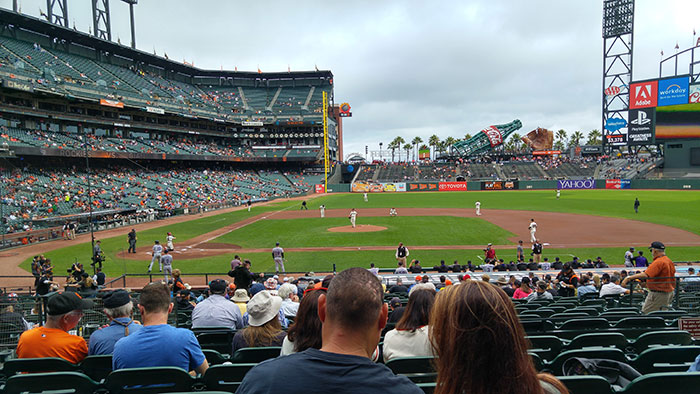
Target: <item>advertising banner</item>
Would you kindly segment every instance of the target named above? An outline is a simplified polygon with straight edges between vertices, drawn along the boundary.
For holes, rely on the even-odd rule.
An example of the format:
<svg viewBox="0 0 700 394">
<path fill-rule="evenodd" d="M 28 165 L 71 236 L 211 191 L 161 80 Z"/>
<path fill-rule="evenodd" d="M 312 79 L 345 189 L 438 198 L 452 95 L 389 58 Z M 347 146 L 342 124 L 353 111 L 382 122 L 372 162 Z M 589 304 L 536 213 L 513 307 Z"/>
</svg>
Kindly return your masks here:
<svg viewBox="0 0 700 394">
<path fill-rule="evenodd" d="M 430 158 L 430 150 L 429 148 L 427 149 L 420 149 L 419 152 L 419 160 L 429 160 Z"/>
<path fill-rule="evenodd" d="M 7 88 L 28 92 L 34 92 L 34 87 L 26 83 L 21 82 L 12 80 L 2 80 L 2 86 Z"/>
<path fill-rule="evenodd" d="M 486 181 L 481 183 L 481 190 L 515 190 L 519 189 L 519 185 L 518 181 Z"/>
<path fill-rule="evenodd" d="M 165 111 L 161 108 L 156 107 L 146 106 L 146 112 L 158 114 L 165 114 Z"/>
<path fill-rule="evenodd" d="M 664 106 L 684 104 L 688 103 L 689 98 L 689 76 L 684 76 L 680 77 L 677 77 L 659 80 L 658 85 L 658 106 Z"/>
<path fill-rule="evenodd" d="M 408 188 L 408 191 L 438 191 L 438 183 L 434 182 L 420 182 L 416 183 L 409 183 L 407 184 Z"/>
<path fill-rule="evenodd" d="M 503 138 L 499 129 L 493 126 L 490 126 L 482 130 L 482 132 L 485 133 L 489 140 L 490 146 L 493 147 L 500 145 L 503 141 Z"/>
<path fill-rule="evenodd" d="M 631 182 L 630 180 L 620 179 L 606 179 L 606 189 L 629 189 L 631 186 Z"/>
<path fill-rule="evenodd" d="M 611 132 L 615 132 L 627 126 L 627 122 L 625 119 L 621 118 L 608 118 L 605 122 L 605 129 L 611 131 Z"/>
<path fill-rule="evenodd" d="M 630 120 L 627 135 L 628 145 L 642 145 L 653 144 L 655 139 L 656 113 L 656 108 L 647 108 L 645 109 L 629 110 L 629 116 Z"/>
<path fill-rule="evenodd" d="M 561 151 L 557 150 L 547 150 L 543 151 L 534 151 L 533 150 L 532 155 L 537 156 L 543 156 L 560 155 L 561 153 Z"/>
<path fill-rule="evenodd" d="M 352 184 L 351 189 L 352 192 L 368 192 L 372 193 L 383 192 L 406 192 L 406 183 L 380 183 L 356 182 Z"/>
<path fill-rule="evenodd" d="M 557 189 L 595 189 L 595 180 L 591 179 L 584 180 L 557 180 Z"/>
<path fill-rule="evenodd" d="M 404 183 L 381 183 L 384 192 L 395 192 L 406 191 L 406 184 Z"/>
<path fill-rule="evenodd" d="M 467 182 L 439 182 L 438 186 L 438 190 L 441 191 L 467 191 Z"/>
<path fill-rule="evenodd" d="M 116 100 L 106 99 L 100 99 L 100 104 L 104 106 L 114 107 L 117 108 L 124 108 L 124 103 L 121 102 Z"/>
<path fill-rule="evenodd" d="M 325 192 L 325 185 L 323 184 L 316 184 L 315 187 L 315 193 L 320 194 Z"/>
<path fill-rule="evenodd" d="M 683 330 L 688 331 L 695 340 L 700 340 L 700 318 L 695 317 L 691 318 L 679 318 L 679 330 Z"/>
<path fill-rule="evenodd" d="M 630 101 L 629 108 L 632 109 L 643 108 L 656 107 L 658 102 L 658 80 L 651 81 L 630 84 Z"/>
<path fill-rule="evenodd" d="M 607 144 L 615 146 L 620 145 L 626 145 L 627 143 L 627 135 L 625 134 L 618 134 L 612 135 L 606 135 L 605 138 Z"/>
<path fill-rule="evenodd" d="M 688 103 L 691 104 L 696 104 L 700 103 L 700 84 L 695 84 L 697 85 L 690 85 L 689 88 L 689 98 Z"/>
</svg>

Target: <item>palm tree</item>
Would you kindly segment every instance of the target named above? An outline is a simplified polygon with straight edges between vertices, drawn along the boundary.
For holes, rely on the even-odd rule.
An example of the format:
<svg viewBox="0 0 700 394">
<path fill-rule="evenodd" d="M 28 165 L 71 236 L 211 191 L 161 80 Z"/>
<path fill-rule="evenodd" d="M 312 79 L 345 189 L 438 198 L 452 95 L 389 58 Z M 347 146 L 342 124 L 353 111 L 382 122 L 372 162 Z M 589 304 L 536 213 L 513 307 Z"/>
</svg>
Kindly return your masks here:
<svg viewBox="0 0 700 394">
<path fill-rule="evenodd" d="M 403 147 L 403 148 L 406 152 L 406 162 L 410 161 L 409 160 L 410 154 L 411 149 L 412 151 L 413 145 L 406 143 Z"/>
<path fill-rule="evenodd" d="M 512 143 L 513 151 L 520 151 L 521 145 L 522 142 L 521 137 L 518 133 L 515 133 L 511 135 L 510 143 L 511 141 Z"/>
<path fill-rule="evenodd" d="M 394 144 L 394 148 L 392 149 L 398 149 L 400 150 L 405 142 L 405 141 L 402 137 L 398 136 L 392 141 L 392 144 Z M 399 161 L 401 160 L 400 156 L 401 154 L 399 150 L 399 152 Z"/>
<path fill-rule="evenodd" d="M 422 138 L 421 138 L 417 136 L 411 142 L 415 149 L 417 149 L 418 145 L 422 143 L 423 142 Z M 417 156 L 417 153 L 414 149 L 414 160 L 416 160 Z"/>
<path fill-rule="evenodd" d="M 600 139 L 602 136 L 599 130 L 595 129 L 594 129 L 588 133 L 588 139 L 586 143 L 588 145 L 600 145 L 601 143 L 601 139 Z"/>
<path fill-rule="evenodd" d="M 471 139 L 472 137 L 472 135 L 468 133 L 466 133 L 464 139 L 465 141 Z"/>
<path fill-rule="evenodd" d="M 429 144 L 433 149 L 431 150 L 435 151 L 440 141 L 438 136 L 437 135 L 433 135 L 429 137 Z"/>
<path fill-rule="evenodd" d="M 452 145 L 456 143 L 457 141 L 456 139 L 450 136 L 449 136 L 445 139 L 444 143 L 445 143 L 448 150 L 448 152 L 451 156 L 452 152 Z"/>
<path fill-rule="evenodd" d="M 584 137 L 583 133 L 580 132 L 580 131 L 576 131 L 572 134 L 571 139 L 571 145 L 576 146 L 580 146 L 580 142 Z"/>
<path fill-rule="evenodd" d="M 567 135 L 566 131 L 562 129 L 561 129 L 557 131 L 556 136 L 557 141 L 555 144 L 556 149 L 559 150 L 564 150 L 566 145 L 566 141 Z"/>
</svg>

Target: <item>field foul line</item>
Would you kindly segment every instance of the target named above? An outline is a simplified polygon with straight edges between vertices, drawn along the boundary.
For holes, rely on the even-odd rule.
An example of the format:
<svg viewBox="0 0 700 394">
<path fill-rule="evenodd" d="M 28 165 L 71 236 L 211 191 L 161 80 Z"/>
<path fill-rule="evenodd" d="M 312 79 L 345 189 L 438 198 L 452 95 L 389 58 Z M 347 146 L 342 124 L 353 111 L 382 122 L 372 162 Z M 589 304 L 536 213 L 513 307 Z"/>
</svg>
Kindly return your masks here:
<svg viewBox="0 0 700 394">
<path fill-rule="evenodd" d="M 246 226 L 268 218 L 279 213 L 295 207 L 295 205 L 290 205 L 289 207 L 276 211 L 272 212 L 267 215 L 258 218 L 248 223 L 238 224 L 229 230 L 223 233 L 206 239 L 197 243 L 190 245 L 190 247 L 195 247 L 208 242 L 237 230 Z"/>
</svg>

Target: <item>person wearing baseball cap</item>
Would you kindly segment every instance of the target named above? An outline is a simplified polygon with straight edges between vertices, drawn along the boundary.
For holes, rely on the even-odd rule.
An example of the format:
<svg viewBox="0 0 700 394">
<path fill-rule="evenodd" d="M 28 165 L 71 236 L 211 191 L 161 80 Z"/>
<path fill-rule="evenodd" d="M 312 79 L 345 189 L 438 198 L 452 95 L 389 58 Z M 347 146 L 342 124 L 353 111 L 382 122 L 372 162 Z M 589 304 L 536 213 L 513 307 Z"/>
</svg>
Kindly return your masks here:
<svg viewBox="0 0 700 394">
<path fill-rule="evenodd" d="M 214 326 L 221 327 L 229 327 L 233 329 L 239 329 L 244 327 L 242 314 L 239 307 L 233 302 L 227 299 L 225 295 L 229 284 L 223 279 L 214 279 L 209 284 L 209 290 L 210 296 L 196 305 L 192 313 L 192 328 L 203 327 L 210 327 Z"/>
<path fill-rule="evenodd" d="M 63 292 L 54 295 L 49 298 L 47 304 L 47 319 L 45 325 L 24 332 L 20 337 L 16 351 L 18 358 L 34 358 L 55 357 L 62 358 L 74 364 L 81 362 L 88 354 L 87 342 L 81 337 L 67 333 L 75 328 L 83 315 L 83 310 L 93 308 L 93 301 L 82 299 L 77 293 Z"/>
<path fill-rule="evenodd" d="M 665 255 L 665 245 L 661 242 L 655 241 L 650 244 L 649 250 L 652 254 L 654 260 L 644 272 L 637 274 L 628 276 L 620 283 L 624 288 L 630 281 L 638 279 L 646 279 L 648 292 L 641 310 L 645 315 L 651 312 L 668 308 L 673 298 L 675 286 L 675 267 L 672 261 Z"/>
<path fill-rule="evenodd" d="M 130 296 L 128 292 L 124 290 L 116 290 L 102 295 L 104 309 L 103 311 L 110 321 L 109 326 L 98 330 L 91 334 L 89 340 L 88 355 L 108 355 L 113 353 L 114 346 L 118 340 L 136 332 L 142 327 L 140 323 L 133 320 L 132 317 L 133 304 Z"/>
</svg>

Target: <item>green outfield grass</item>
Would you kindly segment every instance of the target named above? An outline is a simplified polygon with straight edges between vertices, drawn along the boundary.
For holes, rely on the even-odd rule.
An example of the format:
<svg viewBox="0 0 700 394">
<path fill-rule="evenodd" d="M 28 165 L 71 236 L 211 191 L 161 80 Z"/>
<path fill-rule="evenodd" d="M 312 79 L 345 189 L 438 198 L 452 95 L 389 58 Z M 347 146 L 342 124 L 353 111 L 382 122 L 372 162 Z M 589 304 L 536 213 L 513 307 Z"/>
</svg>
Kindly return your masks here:
<svg viewBox="0 0 700 394">
<path fill-rule="evenodd" d="M 336 246 L 393 245 L 401 241 L 411 245 L 482 244 L 486 242 L 506 243 L 511 233 L 478 219 L 446 217 L 401 217 L 401 209 L 409 207 L 473 208 L 477 198 L 482 204 L 482 209 L 511 209 L 575 213 L 626 218 L 672 226 L 700 234 L 700 191 L 644 190 L 563 190 L 558 201 L 553 190 L 526 191 L 369 194 L 369 202 L 365 203 L 361 194 L 333 194 L 308 200 L 309 209 L 317 209 L 320 204 L 325 204 L 328 209 L 377 208 L 398 208 L 399 217 L 362 218 L 362 223 L 386 226 L 388 230 L 374 233 L 340 234 L 326 232 L 326 227 L 348 225 L 346 218 L 307 219 L 261 221 L 221 237 L 213 242 L 224 242 L 249 247 L 271 247 L 276 240 L 287 246 Z M 281 202 L 265 206 L 257 206 L 249 213 L 245 210 L 202 218 L 193 217 L 191 221 L 138 233 L 139 246 L 150 245 L 156 239 L 164 240 L 166 231 L 173 231 L 178 243 L 260 213 L 285 209 L 298 209 L 300 202 Z M 392 252 L 360 250 L 356 252 L 324 252 L 288 253 L 288 271 L 328 271 L 334 262 L 338 269 L 353 266 L 368 266 L 371 261 L 385 268 L 395 266 Z M 109 259 L 104 271 L 111 277 L 125 272 L 144 273 L 147 261 L 144 255 L 144 261 L 123 261 L 115 257 L 117 253 L 127 248 L 126 234 L 130 229 L 124 228 L 124 235 L 103 240 L 103 249 Z M 89 263 L 90 245 L 86 244 L 54 250 L 45 254 L 54 262 L 56 274 L 61 275 L 77 258 L 84 263 Z M 226 272 L 232 253 L 203 259 L 175 260 L 175 266 L 186 272 Z M 625 248 L 585 249 L 560 249 L 549 251 L 545 247 L 545 256 L 563 258 L 574 253 L 582 258 L 592 258 L 599 255 L 611 263 L 620 263 Z M 435 250 L 412 252 L 411 256 L 426 261 L 430 267 L 441 259 L 479 262 L 480 250 L 468 251 Z M 700 247 L 669 248 L 669 255 L 676 261 L 700 260 Z M 269 253 L 259 253 L 245 256 L 253 261 L 255 271 L 271 271 L 274 266 Z M 639 214 L 635 214 L 632 205 L 635 197 L 639 198 L 641 205 Z M 499 251 L 499 256 L 509 260 L 508 255 L 515 255 L 512 251 Z M 30 263 L 28 259 L 21 266 L 28 271 Z"/>
<path fill-rule="evenodd" d="M 509 244 L 508 238 L 515 235 L 483 219 L 445 216 L 427 217 L 363 217 L 359 223 L 386 227 L 386 230 L 375 232 L 351 233 L 329 232 L 328 228 L 350 225 L 347 218 L 312 218 L 277 220 L 265 220 L 256 222 L 211 241 L 235 244 L 247 248 L 272 248 L 275 242 L 280 242 L 283 247 L 374 246 L 394 245 L 401 241 L 408 245 L 478 245 L 490 242 L 496 244 Z"/>
</svg>

